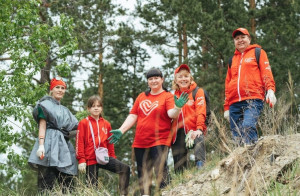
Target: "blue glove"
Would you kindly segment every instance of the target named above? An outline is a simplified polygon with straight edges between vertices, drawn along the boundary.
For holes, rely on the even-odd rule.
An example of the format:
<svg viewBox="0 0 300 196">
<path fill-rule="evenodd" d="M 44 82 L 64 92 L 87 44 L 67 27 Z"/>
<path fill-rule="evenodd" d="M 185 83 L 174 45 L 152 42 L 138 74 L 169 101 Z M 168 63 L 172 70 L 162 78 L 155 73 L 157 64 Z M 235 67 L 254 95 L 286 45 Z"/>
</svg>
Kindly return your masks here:
<svg viewBox="0 0 300 196">
<path fill-rule="evenodd" d="M 185 92 L 183 92 L 177 100 L 176 94 L 175 96 L 174 94 L 175 105 L 176 107 L 181 108 L 186 104 L 189 99 L 188 96 L 189 95 Z"/>
<path fill-rule="evenodd" d="M 111 143 L 115 144 L 119 141 L 122 135 L 122 132 L 118 129 L 116 130 L 109 131 L 113 134 L 107 139 L 110 140 L 109 143 L 113 144 Z"/>
</svg>

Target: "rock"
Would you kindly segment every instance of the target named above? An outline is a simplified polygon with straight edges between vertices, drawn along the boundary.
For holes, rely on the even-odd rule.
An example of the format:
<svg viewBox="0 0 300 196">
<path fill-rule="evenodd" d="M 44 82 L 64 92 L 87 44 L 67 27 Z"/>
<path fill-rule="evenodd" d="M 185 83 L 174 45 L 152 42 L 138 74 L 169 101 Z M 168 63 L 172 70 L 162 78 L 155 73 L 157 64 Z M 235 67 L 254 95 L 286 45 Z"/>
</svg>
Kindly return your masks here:
<svg viewBox="0 0 300 196">
<path fill-rule="evenodd" d="M 282 136 L 278 135 L 266 136 L 260 138 L 256 145 L 249 147 L 240 147 L 233 149 L 231 154 L 227 157 L 220 161 L 218 165 L 210 171 L 206 171 L 203 173 L 195 174 L 193 178 L 169 191 L 163 191 L 163 195 L 201 195 L 199 196 L 214 195 L 264 195 L 272 183 L 276 181 L 280 182 L 281 176 L 291 168 L 297 160 L 300 160 L 300 134 L 293 134 L 295 135 Z M 299 177 L 295 176 L 295 181 L 291 180 L 291 187 L 300 189 Z"/>
</svg>

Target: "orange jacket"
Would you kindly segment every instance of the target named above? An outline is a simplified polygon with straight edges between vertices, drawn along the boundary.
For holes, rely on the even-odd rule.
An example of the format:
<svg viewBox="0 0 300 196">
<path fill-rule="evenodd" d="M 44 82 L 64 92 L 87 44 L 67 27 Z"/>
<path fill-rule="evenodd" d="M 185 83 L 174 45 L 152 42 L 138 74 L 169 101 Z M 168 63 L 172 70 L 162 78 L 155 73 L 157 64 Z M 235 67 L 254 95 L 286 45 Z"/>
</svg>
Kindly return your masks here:
<svg viewBox="0 0 300 196">
<path fill-rule="evenodd" d="M 261 46 L 255 44 L 247 47 L 247 49 L 242 53 L 236 49 L 234 55 L 232 59 L 232 63 L 231 68 L 228 66 L 227 74 L 225 82 L 225 96 L 224 111 L 229 110 L 229 106 L 234 103 L 250 99 L 259 99 L 264 100 L 265 95 L 265 91 L 272 89 L 275 93 L 275 82 L 272 73 L 268 58 L 266 53 L 262 48 L 260 53 L 259 67 L 258 67 L 255 55 L 255 48 L 257 47 L 261 48 Z"/>
<path fill-rule="evenodd" d="M 180 128 L 184 128 L 186 134 L 191 130 L 197 131 L 195 130 L 199 129 L 202 130 L 204 134 L 206 134 L 206 130 L 207 128 L 205 123 L 206 117 L 206 103 L 205 98 L 204 91 L 201 87 L 197 92 L 195 98 L 195 102 L 192 95 L 192 91 L 198 86 L 195 82 L 192 82 L 188 91 L 186 91 L 189 95 L 189 99 L 187 103 L 181 108 L 181 111 L 178 117 L 179 118 L 174 119 L 172 123 L 173 138 L 173 142 L 175 142 L 176 138 L 177 130 Z M 182 92 L 178 90 L 176 90 L 174 94 L 179 98 Z"/>
<path fill-rule="evenodd" d="M 110 157 L 116 158 L 114 149 L 114 145 L 109 143 L 108 138 L 108 137 L 112 135 L 110 132 L 111 130 L 111 126 L 109 122 L 104 119 L 101 116 L 97 122 L 93 117 L 89 116 L 88 117 L 89 120 L 85 119 L 87 118 L 81 120 L 79 123 L 78 128 L 76 139 L 76 155 L 79 164 L 82 163 L 86 162 L 88 166 L 89 165 L 92 165 L 97 164 L 94 147 L 93 139 L 91 133 L 91 131 L 89 125 L 89 121 L 91 122 L 94 133 L 95 140 L 96 146 L 97 148 L 99 145 L 98 128 L 99 126 L 100 141 L 101 139 L 100 147 L 104 147 L 108 149 L 108 153 Z"/>
</svg>

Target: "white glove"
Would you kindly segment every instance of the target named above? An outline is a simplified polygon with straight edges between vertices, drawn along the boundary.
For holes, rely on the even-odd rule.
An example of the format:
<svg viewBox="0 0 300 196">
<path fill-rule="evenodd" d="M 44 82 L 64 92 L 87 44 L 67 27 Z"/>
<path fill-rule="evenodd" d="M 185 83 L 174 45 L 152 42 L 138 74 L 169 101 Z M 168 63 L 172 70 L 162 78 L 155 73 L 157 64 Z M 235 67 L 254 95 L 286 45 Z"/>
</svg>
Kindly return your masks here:
<svg viewBox="0 0 300 196">
<path fill-rule="evenodd" d="M 224 113 L 224 118 L 228 121 L 230 121 L 229 110 L 226 110 Z"/>
<path fill-rule="evenodd" d="M 268 103 L 271 108 L 276 104 L 276 98 L 273 90 L 269 89 L 267 92 L 266 98 L 266 102 Z"/>
<path fill-rule="evenodd" d="M 39 145 L 39 147 L 36 153 L 37 156 L 42 160 L 44 157 L 45 152 L 44 145 Z"/>
<path fill-rule="evenodd" d="M 84 173 L 86 172 L 86 163 L 80 163 L 78 166 L 78 168 L 79 172 Z"/>
<path fill-rule="evenodd" d="M 194 140 L 191 138 L 193 131 L 194 130 L 190 130 L 186 136 L 185 139 L 187 149 L 188 148 L 192 148 L 194 144 Z"/>
<path fill-rule="evenodd" d="M 192 131 L 191 135 L 191 139 L 194 139 L 192 140 L 196 139 L 196 138 L 201 136 L 202 134 L 203 136 L 203 132 L 199 129 L 195 130 L 197 131 Z"/>
</svg>

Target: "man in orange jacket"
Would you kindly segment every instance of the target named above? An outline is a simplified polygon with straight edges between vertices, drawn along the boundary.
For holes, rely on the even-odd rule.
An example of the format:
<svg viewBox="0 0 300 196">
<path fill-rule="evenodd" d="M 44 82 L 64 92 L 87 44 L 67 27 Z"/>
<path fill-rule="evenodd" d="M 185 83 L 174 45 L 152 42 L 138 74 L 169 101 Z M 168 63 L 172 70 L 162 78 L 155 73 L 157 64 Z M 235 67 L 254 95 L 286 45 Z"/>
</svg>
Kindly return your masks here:
<svg viewBox="0 0 300 196">
<path fill-rule="evenodd" d="M 258 139 L 256 126 L 257 124 L 258 118 L 263 108 L 263 102 L 265 98 L 265 93 L 267 90 L 266 101 L 271 108 L 276 104 L 275 89 L 275 83 L 267 55 L 265 51 L 261 49 L 259 63 L 257 63 L 255 52 L 255 48 L 260 48 L 262 47 L 256 44 L 250 45 L 251 39 L 250 35 L 247 29 L 243 28 L 235 29 L 232 34 L 235 47 L 236 48 L 232 60 L 231 65 L 228 65 L 227 75 L 225 82 L 225 92 L 224 115 L 225 118 L 230 121 L 230 127 L 235 141 L 239 144 L 254 144 Z"/>
</svg>

